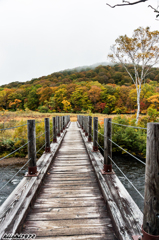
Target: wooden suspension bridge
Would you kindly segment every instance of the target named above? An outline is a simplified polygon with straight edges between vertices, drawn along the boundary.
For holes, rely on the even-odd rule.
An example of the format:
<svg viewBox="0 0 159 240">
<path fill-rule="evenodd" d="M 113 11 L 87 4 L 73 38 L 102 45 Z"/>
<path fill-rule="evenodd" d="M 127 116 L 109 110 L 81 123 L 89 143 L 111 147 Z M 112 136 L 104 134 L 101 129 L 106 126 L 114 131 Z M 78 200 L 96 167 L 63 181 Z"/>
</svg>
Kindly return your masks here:
<svg viewBox="0 0 159 240">
<path fill-rule="evenodd" d="M 158 234 L 152 234 L 148 229 L 153 230 L 159 226 L 157 221 L 159 216 L 157 212 L 159 209 L 159 200 L 158 196 L 159 184 L 155 185 L 155 189 L 150 190 L 148 184 L 149 178 L 147 169 L 147 183 L 144 216 L 113 171 L 110 161 L 111 155 L 111 145 L 109 139 L 111 136 L 111 130 L 110 119 L 105 119 L 105 136 L 104 159 L 99 151 L 97 145 L 97 118 L 94 118 L 93 135 L 93 143 L 92 140 L 92 121 L 91 117 L 78 116 L 78 122 L 70 122 L 69 116 L 53 118 L 53 141 L 50 145 L 49 128 L 49 119 L 45 118 L 45 152 L 36 163 L 36 149 L 35 120 L 28 120 L 28 155 L 29 163 L 28 172 L 22 180 L 0 208 L 0 239 L 28 239 L 35 238 L 41 240 L 50 240 L 54 239 L 65 240 L 87 239 L 127 240 L 148 240 L 159 239 Z M 159 165 L 158 153 L 150 159 L 157 162 L 154 170 L 151 164 L 151 175 L 157 172 L 156 183 L 158 179 Z M 156 137 L 156 130 L 159 134 L 159 124 L 155 124 L 155 132 L 151 129 L 149 137 L 156 149 L 158 142 L 151 139 Z M 156 204 L 152 209 L 153 203 L 147 200 L 150 196 L 150 192 Z M 150 150 L 154 151 L 150 145 Z M 150 188 L 152 187 L 152 179 Z M 150 168 L 149 161 L 148 168 Z"/>
</svg>

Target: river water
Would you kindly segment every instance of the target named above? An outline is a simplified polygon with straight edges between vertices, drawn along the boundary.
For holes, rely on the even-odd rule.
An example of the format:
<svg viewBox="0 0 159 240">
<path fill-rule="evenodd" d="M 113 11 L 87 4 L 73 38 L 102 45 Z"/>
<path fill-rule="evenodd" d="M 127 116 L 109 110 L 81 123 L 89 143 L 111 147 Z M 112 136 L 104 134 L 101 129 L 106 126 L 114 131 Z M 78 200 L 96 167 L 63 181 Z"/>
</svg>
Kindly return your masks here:
<svg viewBox="0 0 159 240">
<path fill-rule="evenodd" d="M 0 205 L 2 205 L 2 204 L 5 200 L 10 194 L 18 184 L 24 176 L 25 172 L 27 171 L 27 167 L 24 167 L 13 180 L 6 185 L 2 190 L 0 190 Z M 0 167 L 0 189 L 6 184 L 6 182 L 10 180 L 18 171 L 22 166 L 23 165 L 12 165 L 10 166 Z"/>
<path fill-rule="evenodd" d="M 143 196 L 144 194 L 145 173 L 145 166 L 133 158 L 128 156 L 121 156 L 117 155 L 119 156 L 113 156 L 113 159 L 115 162 L 121 169 L 124 173 L 126 175 L 139 191 Z M 18 184 L 24 176 L 25 172 L 27 171 L 27 167 L 26 167 L 20 171 L 17 176 L 0 191 L 0 206 L 5 200 Z M 141 210 L 142 212 L 143 210 L 143 200 L 141 197 L 134 189 L 131 185 L 114 165 L 113 168 L 118 177 L 132 197 Z M 13 166 L 1 167 L 0 168 L 0 190 L 8 180 L 22 167 L 21 165 L 17 166 L 19 165 L 14 166 L 12 165 Z"/>
<path fill-rule="evenodd" d="M 113 156 L 113 159 L 114 161 L 127 177 L 133 184 L 142 195 L 143 196 L 144 196 L 145 180 L 145 165 L 139 162 L 135 159 L 130 156 L 121 156 L 117 155 L 119 156 Z M 141 197 L 132 186 L 128 181 L 122 174 L 114 165 L 113 168 L 115 172 L 124 186 L 132 197 L 142 212 L 143 212 L 144 202 L 144 201 Z"/>
</svg>

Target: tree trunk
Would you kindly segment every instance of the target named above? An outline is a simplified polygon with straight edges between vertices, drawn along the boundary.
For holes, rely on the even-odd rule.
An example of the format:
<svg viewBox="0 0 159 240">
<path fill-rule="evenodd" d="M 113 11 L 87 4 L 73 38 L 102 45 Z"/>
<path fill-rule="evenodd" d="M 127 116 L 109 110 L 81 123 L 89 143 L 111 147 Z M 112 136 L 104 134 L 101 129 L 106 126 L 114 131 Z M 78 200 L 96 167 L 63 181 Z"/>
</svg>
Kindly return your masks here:
<svg viewBox="0 0 159 240">
<path fill-rule="evenodd" d="M 137 126 L 138 122 L 140 111 L 140 96 L 141 90 L 141 86 L 137 87 L 136 91 L 137 89 L 137 113 L 136 120 L 136 124 Z"/>
</svg>

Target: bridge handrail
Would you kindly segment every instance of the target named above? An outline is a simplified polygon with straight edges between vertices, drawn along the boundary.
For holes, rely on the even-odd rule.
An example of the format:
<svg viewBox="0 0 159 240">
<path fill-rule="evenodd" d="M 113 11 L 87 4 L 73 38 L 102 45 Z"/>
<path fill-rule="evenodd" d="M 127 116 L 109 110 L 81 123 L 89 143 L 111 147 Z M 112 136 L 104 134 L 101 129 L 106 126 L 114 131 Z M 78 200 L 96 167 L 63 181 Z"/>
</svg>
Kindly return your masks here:
<svg viewBox="0 0 159 240">
<path fill-rule="evenodd" d="M 21 125 L 13 127 L 8 128 L 0 129 L 0 131 L 3 131 L 17 128 L 27 125 L 28 124 L 25 124 Z"/>
<path fill-rule="evenodd" d="M 88 141 L 89 132 L 85 132 L 81 128 L 81 134 L 88 153 L 92 163 L 94 169 L 103 194 L 104 199 L 108 208 L 110 214 L 112 218 L 112 222 L 114 223 L 114 229 L 116 229 L 117 238 L 123 240 L 132 240 L 132 236 L 136 234 L 141 234 L 141 226 L 143 217 L 142 213 L 135 203 L 114 172 L 110 172 L 103 175 L 102 171 L 103 167 L 104 158 L 98 149 L 94 150 L 93 147 L 94 142 Z M 86 125 L 82 127 L 85 128 Z"/>
<path fill-rule="evenodd" d="M 146 165 L 141 161 L 146 167 L 146 174 L 145 172 L 146 178 L 145 188 L 144 209 L 143 228 L 142 230 L 145 237 L 144 239 L 149 239 L 149 234 L 158 238 L 159 238 L 159 214 L 156 206 L 159 206 L 159 200 L 158 196 L 159 188 L 159 150 L 158 146 L 159 140 L 158 141 L 159 135 L 159 123 L 148 123 L 146 128 L 138 128 L 142 129 L 147 130 L 147 140 L 146 161 Z M 98 151 L 98 145 L 104 152 L 104 164 L 102 174 L 112 174 L 112 161 L 114 162 L 112 158 L 112 143 L 120 148 L 130 154 L 129 152 L 122 148 L 116 143 L 111 140 L 111 133 L 112 123 L 111 118 L 104 119 L 104 149 L 99 145 L 98 141 L 98 118 L 94 116 L 93 121 L 93 150 L 94 152 Z M 92 127 L 92 123 L 88 119 L 92 117 L 82 116 L 78 115 L 78 121 L 86 136 L 91 135 L 90 130 Z M 140 160 L 135 157 L 138 161 Z M 122 126 L 127 126 L 126 124 Z M 135 128 L 135 126 L 130 126 Z"/>
<path fill-rule="evenodd" d="M 110 122 L 113 124 L 121 126 L 128 127 L 132 128 L 139 129 L 147 130 L 147 128 L 139 127 L 130 125 L 118 124 L 120 123 Z"/>
<path fill-rule="evenodd" d="M 141 163 L 145 165 L 146 165 L 145 163 L 138 158 L 127 151 L 113 141 L 109 138 L 106 136 L 102 134 L 96 129 L 94 129 L 94 133 L 95 131 L 96 133 L 101 135 L 104 139 L 103 140 L 103 144 L 104 146 L 104 142 L 106 139 L 106 138 L 118 147 L 127 153 L 132 157 L 134 158 Z M 142 199 L 144 199 L 144 197 L 142 195 L 135 186 L 130 180 L 130 179 L 126 177 L 126 176 L 118 165 L 116 164 L 115 163 L 112 158 L 108 155 L 107 157 L 109 158 L 122 174 L 132 186 L 137 193 L 139 194 Z M 105 152 L 104 148 L 100 145 L 97 139 L 99 138 L 96 136 L 92 136 L 91 132 L 90 134 L 91 136 L 94 141 L 97 145 L 96 147 L 93 147 L 93 150 L 97 149 L 96 150 L 96 151 L 98 150 L 97 146 L 103 151 L 103 153 Z M 84 116 L 84 123 L 83 128 L 85 132 L 86 137 L 88 135 L 87 130 L 88 130 L 90 126 L 89 121 L 85 121 L 88 120 L 86 116 Z M 107 167 L 108 165 L 110 169 L 109 169 L 111 172 L 112 167 L 110 167 L 110 161 L 109 163 L 105 163 L 103 168 L 103 172 L 104 171 L 109 168 Z M 108 121 L 111 125 L 112 121 L 109 120 Z M 96 124 L 95 127 L 98 128 L 98 124 Z"/>
<path fill-rule="evenodd" d="M 33 200 L 37 190 L 40 185 L 43 178 L 46 173 L 49 166 L 59 147 L 66 132 L 66 130 L 64 130 L 57 138 L 57 142 L 55 143 L 51 143 L 50 146 L 50 152 L 45 151 L 38 161 L 37 160 L 36 166 L 38 170 L 38 174 L 29 174 L 29 176 L 25 175 L 25 176 L 22 180 L 16 187 L 5 201 L 0 207 L 0 239 L 2 239 L 2 237 L 6 230 L 7 228 L 7 233 L 9 230 L 9 233 L 14 235 L 17 232 L 23 221 L 27 211 L 29 210 L 32 200 Z M 11 181 L 27 164 L 31 162 L 32 158 L 29 158 L 29 159 L 10 180 Z M 70 116 L 64 116 L 64 123 L 63 127 L 66 128 L 70 120 Z M 3 187 L 3 188 L 9 183 L 7 182 Z M 31 133 L 35 133 L 33 128 L 32 127 L 33 132 Z M 27 142 L 31 143 L 31 139 Z M 44 131 L 47 132 L 50 134 L 50 131 Z M 46 139 L 48 138 L 45 138 L 45 144 L 46 144 Z M 29 124 L 29 127 L 31 127 L 31 124 Z M 42 146 L 43 148 L 45 145 Z M 28 155 L 29 157 L 29 152 Z"/>
</svg>

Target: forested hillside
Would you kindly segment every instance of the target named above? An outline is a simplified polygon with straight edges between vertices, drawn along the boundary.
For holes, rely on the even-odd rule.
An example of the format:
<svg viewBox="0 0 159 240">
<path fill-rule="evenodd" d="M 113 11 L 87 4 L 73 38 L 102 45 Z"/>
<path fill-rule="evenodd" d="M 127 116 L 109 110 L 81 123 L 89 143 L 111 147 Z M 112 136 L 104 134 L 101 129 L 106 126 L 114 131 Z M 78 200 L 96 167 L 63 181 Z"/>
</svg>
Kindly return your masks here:
<svg viewBox="0 0 159 240">
<path fill-rule="evenodd" d="M 93 69 L 86 69 L 79 71 L 77 69 L 58 72 L 25 82 L 14 82 L 0 87 L 0 104 L 1 110 L 10 110 L 12 111 L 29 109 L 41 112 L 85 112 L 114 113 L 128 113 L 135 112 L 136 106 L 136 90 L 131 79 L 121 65 L 107 66 L 101 66 L 101 65 Z M 141 110 L 144 114 L 148 107 L 157 108 L 159 107 L 159 69 L 155 67 L 147 77 L 141 93 Z M 133 72 L 133 66 L 129 65 L 129 70 Z"/>
</svg>

